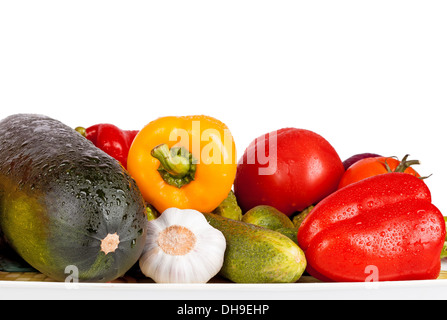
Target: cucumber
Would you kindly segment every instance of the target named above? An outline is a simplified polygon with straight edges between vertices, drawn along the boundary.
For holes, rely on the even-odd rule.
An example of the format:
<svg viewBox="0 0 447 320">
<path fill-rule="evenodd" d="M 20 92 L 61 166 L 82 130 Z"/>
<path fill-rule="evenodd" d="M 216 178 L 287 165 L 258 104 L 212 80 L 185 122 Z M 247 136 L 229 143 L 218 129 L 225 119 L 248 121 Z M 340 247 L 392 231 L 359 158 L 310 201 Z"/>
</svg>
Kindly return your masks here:
<svg viewBox="0 0 447 320">
<path fill-rule="evenodd" d="M 211 213 L 217 214 L 224 217 L 240 221 L 242 218 L 242 211 L 237 202 L 236 196 L 235 196 L 233 191 L 231 190 L 228 195 L 226 199 L 222 200 L 224 201 Z"/>
<path fill-rule="evenodd" d="M 259 226 L 279 232 L 285 235 L 296 243 L 298 243 L 297 238 L 297 234 L 298 230 L 288 216 L 271 206 L 265 205 L 258 205 L 245 213 L 242 218 L 241 221 Z"/>
<path fill-rule="evenodd" d="M 270 229 L 275 230 L 282 228 L 294 228 L 294 225 L 292 221 L 289 217 L 275 208 L 271 206 L 265 205 L 259 205 L 246 212 L 243 216 L 241 221 L 248 223 L 254 224 L 260 226 Z"/>
<path fill-rule="evenodd" d="M 224 234 L 227 242 L 223 266 L 220 272 L 220 275 L 236 283 L 289 283 L 297 281 L 305 270 L 307 264 L 304 253 L 296 243 L 281 233 L 251 224 L 226 218 L 212 213 L 206 213 L 205 216 L 210 225 L 219 230 Z"/>
<path fill-rule="evenodd" d="M 134 181 L 118 162 L 96 147 L 74 130 L 58 121 L 42 115 L 26 114 L 18 114 L 7 117 L 0 122 L 0 227 L 2 235 L 8 244 L 27 262 L 33 267 L 53 279 L 59 281 L 69 280 L 87 282 L 107 282 L 121 276 L 136 263 L 144 247 L 147 221 L 145 214 L 145 203 Z"/>
</svg>

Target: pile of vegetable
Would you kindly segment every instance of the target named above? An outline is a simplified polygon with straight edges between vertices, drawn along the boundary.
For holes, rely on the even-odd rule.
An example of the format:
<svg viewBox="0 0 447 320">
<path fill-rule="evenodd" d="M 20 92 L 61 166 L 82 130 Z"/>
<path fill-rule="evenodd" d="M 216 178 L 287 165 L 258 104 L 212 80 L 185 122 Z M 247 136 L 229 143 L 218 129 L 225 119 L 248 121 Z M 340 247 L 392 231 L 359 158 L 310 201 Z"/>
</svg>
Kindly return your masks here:
<svg viewBox="0 0 447 320">
<path fill-rule="evenodd" d="M 331 144 L 316 132 L 295 128 L 281 128 L 258 137 L 247 147 L 238 163 L 234 139 L 226 124 L 209 116 L 164 117 L 153 120 L 140 130 L 122 130 L 111 123 L 73 129 L 54 119 L 42 115 L 19 114 L 10 116 L 0 122 L 0 234 L 3 246 L 13 251 L 33 268 L 58 281 L 65 281 L 68 270 L 76 269 L 78 280 L 88 282 L 109 282 L 136 268 L 155 282 L 186 283 L 206 283 L 217 275 L 238 283 L 295 283 L 305 272 L 322 281 L 383 281 L 435 279 L 439 276 L 441 259 L 445 257 L 446 225 L 443 215 L 432 202 L 429 188 L 412 166 L 419 164 L 418 160 L 408 160 L 408 154 L 401 160 L 372 153 L 356 154 L 343 162 Z"/>
</svg>

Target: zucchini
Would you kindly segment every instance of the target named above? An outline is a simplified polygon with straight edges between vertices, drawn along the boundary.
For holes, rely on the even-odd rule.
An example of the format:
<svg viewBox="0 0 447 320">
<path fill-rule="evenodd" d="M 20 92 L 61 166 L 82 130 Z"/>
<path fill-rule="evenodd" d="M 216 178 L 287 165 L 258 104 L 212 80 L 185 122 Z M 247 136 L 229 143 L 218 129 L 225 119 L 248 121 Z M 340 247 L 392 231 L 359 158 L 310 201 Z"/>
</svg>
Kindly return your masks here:
<svg viewBox="0 0 447 320">
<path fill-rule="evenodd" d="M 147 221 L 145 214 L 145 203 L 135 182 L 117 161 L 96 147 L 74 130 L 58 121 L 42 115 L 26 114 L 18 114 L 7 117 L 0 122 L 0 227 L 2 235 L 8 244 L 31 266 L 55 280 L 62 281 L 75 277 L 82 282 L 107 282 L 121 276 L 137 262 L 144 247 Z"/>
</svg>

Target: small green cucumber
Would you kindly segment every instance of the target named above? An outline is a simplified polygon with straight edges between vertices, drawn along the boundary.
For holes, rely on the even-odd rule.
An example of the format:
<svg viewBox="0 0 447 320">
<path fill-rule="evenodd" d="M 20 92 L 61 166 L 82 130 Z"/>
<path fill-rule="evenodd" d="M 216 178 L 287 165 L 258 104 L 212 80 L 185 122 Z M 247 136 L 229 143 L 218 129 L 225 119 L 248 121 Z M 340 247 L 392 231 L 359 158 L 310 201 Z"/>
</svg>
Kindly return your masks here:
<svg viewBox="0 0 447 320">
<path fill-rule="evenodd" d="M 237 200 L 235 196 L 233 191 L 230 191 L 227 197 L 213 212 L 214 213 L 227 218 L 240 221 L 242 218 L 242 211 L 237 202 Z"/>
<path fill-rule="evenodd" d="M 301 276 L 307 265 L 304 253 L 297 244 L 287 237 L 280 233 L 272 230 L 235 220 L 230 219 L 208 212 L 205 216 L 211 226 L 219 230 L 224 234 L 227 244 L 223 266 L 219 274 L 235 283 L 287 283 L 296 282 Z"/>
</svg>

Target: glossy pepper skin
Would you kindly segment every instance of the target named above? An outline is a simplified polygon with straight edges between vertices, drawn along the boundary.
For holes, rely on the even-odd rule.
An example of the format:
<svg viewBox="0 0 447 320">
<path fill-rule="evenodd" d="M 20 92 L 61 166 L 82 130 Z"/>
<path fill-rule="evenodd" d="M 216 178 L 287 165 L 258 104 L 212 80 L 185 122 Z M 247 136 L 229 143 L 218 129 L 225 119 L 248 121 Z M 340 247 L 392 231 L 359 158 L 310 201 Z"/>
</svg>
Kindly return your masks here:
<svg viewBox="0 0 447 320">
<path fill-rule="evenodd" d="M 105 152 L 112 157 L 119 161 L 123 167 L 127 169 L 127 158 L 130 147 L 135 137 L 139 131 L 137 130 L 123 130 L 112 124 L 103 123 L 94 125 L 85 129 L 81 127 L 75 129 L 89 140 L 97 147 Z"/>
<path fill-rule="evenodd" d="M 137 183 L 146 201 L 152 205 L 161 213 L 172 206 L 181 209 L 194 209 L 204 213 L 213 211 L 228 195 L 232 187 L 236 173 L 237 159 L 235 143 L 229 130 L 225 124 L 214 118 L 202 115 L 176 117 L 172 116 L 159 118 L 146 125 L 135 138 L 130 150 L 128 160 L 128 170 Z"/>
<path fill-rule="evenodd" d="M 388 173 L 361 180 L 337 191 L 320 202 L 305 219 L 298 232 L 298 241 L 301 248 L 305 251 L 308 262 L 308 272 L 318 279 L 329 281 L 365 281 L 371 276 L 380 281 L 436 279 L 440 272 L 440 256 L 446 233 L 445 223 L 442 214 L 432 203 L 429 189 L 421 179 L 405 173 Z"/>
</svg>

